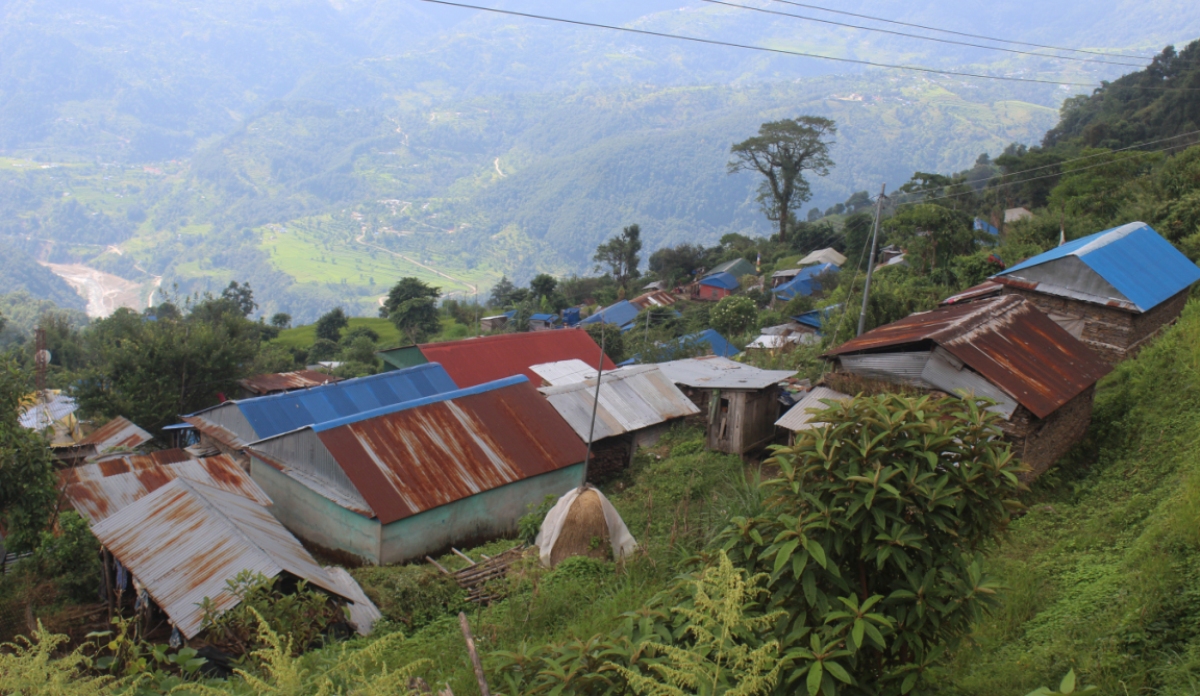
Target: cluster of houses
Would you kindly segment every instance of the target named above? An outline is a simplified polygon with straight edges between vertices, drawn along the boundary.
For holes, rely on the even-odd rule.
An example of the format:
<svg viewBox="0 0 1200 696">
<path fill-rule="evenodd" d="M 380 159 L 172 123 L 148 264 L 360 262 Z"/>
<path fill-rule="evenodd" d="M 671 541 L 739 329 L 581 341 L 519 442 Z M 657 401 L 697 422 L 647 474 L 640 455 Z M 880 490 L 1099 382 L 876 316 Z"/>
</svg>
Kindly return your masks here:
<svg viewBox="0 0 1200 696">
<path fill-rule="evenodd" d="M 812 411 L 853 394 L 902 389 L 989 397 L 1016 452 L 1038 476 L 1085 434 L 1097 382 L 1114 363 L 1132 354 L 1179 315 L 1200 270 L 1146 225 L 1134 223 L 1072 242 L 1021 263 L 928 311 L 882 326 L 828 351 L 830 371 L 813 387 L 787 370 L 763 370 L 728 358 L 733 349 L 718 336 L 708 336 L 709 355 L 651 364 L 616 366 L 581 328 L 525 332 L 403 347 L 379 353 L 389 370 L 369 377 L 335 380 L 317 372 L 264 376 L 246 381 L 243 396 L 185 416 L 170 430 L 178 447 L 145 455 L 128 452 L 150 436 L 121 418 L 93 434 L 95 449 L 61 474 L 64 496 L 90 523 L 105 550 L 107 583 L 130 582 L 188 638 L 202 630 L 196 605 L 207 596 L 220 608 L 237 601 L 225 584 L 243 568 L 305 580 L 347 603 L 367 628 L 377 612 L 345 572 L 316 563 L 309 550 L 347 564 L 393 564 L 514 533 L 529 506 L 618 472 L 674 423 L 687 419 L 704 425 L 708 449 L 744 456 L 814 426 Z M 591 315 L 623 327 L 640 306 L 670 306 L 676 298 L 658 287 L 643 296 Z M 819 331 L 830 310 L 820 310 L 796 319 L 811 332 Z M 839 258 L 821 251 L 805 268 L 838 267 Z M 122 443 L 117 452 L 105 454 L 106 443 Z M 830 268 L 803 278 L 811 284 Z M 802 280 L 797 273 L 776 288 Z"/>
</svg>

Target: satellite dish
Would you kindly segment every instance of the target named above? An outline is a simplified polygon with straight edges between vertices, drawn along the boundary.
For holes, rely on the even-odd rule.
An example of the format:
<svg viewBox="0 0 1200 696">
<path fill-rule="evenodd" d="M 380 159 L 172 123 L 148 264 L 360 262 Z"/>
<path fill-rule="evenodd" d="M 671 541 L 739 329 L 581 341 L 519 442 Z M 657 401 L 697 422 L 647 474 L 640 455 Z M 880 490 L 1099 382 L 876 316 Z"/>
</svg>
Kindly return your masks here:
<svg viewBox="0 0 1200 696">
<path fill-rule="evenodd" d="M 34 357 L 36 365 L 39 367 L 43 367 L 48 366 L 51 360 L 51 353 L 45 349 L 37 350 Z"/>
</svg>

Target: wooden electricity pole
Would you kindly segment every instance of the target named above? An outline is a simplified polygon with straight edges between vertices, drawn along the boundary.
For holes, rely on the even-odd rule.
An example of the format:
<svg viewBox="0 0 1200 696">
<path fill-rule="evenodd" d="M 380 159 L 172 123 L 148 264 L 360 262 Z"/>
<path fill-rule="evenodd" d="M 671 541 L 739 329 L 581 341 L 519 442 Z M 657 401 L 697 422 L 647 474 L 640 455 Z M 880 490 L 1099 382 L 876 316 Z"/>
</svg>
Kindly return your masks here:
<svg viewBox="0 0 1200 696">
<path fill-rule="evenodd" d="M 877 203 L 870 252 L 861 310 L 856 335 L 861 335 L 865 329 L 865 322 L 872 276 L 875 263 L 876 249 L 878 234 L 880 228 L 883 202 L 886 198 L 885 194 L 886 184 L 881 186 L 881 191 Z"/>
</svg>

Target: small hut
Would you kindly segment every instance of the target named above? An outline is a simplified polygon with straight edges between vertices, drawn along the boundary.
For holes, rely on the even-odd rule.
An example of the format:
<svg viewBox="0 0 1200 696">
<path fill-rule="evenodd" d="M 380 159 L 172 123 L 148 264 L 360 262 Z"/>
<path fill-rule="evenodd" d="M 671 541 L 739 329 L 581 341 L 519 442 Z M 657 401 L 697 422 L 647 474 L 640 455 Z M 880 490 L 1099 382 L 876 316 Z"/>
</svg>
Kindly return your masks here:
<svg viewBox="0 0 1200 696">
<path fill-rule="evenodd" d="M 776 422 L 776 426 L 789 431 L 788 441 L 789 445 L 795 444 L 796 434 L 826 425 L 825 423 L 814 420 L 814 413 L 819 412 L 831 407 L 829 402 L 843 402 L 850 401 L 853 397 L 823 386 L 817 386 L 812 389 Z"/>
<path fill-rule="evenodd" d="M 585 485 L 573 489 L 564 494 L 546 516 L 536 540 L 541 560 L 544 565 L 552 567 L 568 557 L 583 556 L 620 561 L 632 554 L 638 545 L 617 511 L 600 491 L 590 486 Z"/>
</svg>

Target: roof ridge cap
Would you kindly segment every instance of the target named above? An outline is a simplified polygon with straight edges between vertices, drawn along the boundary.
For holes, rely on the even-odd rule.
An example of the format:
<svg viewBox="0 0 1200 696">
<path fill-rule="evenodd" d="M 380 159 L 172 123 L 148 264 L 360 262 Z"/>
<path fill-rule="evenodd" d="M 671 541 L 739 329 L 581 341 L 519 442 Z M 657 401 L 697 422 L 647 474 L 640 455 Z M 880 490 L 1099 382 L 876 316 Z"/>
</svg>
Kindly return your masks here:
<svg viewBox="0 0 1200 696">
<path fill-rule="evenodd" d="M 1081 257 L 1094 251 L 1116 242 L 1139 230 L 1144 227 L 1148 227 L 1147 223 L 1139 221 L 1134 221 L 1111 229 L 1102 233 L 1094 240 L 1073 251 L 1070 255 Z"/>
</svg>

